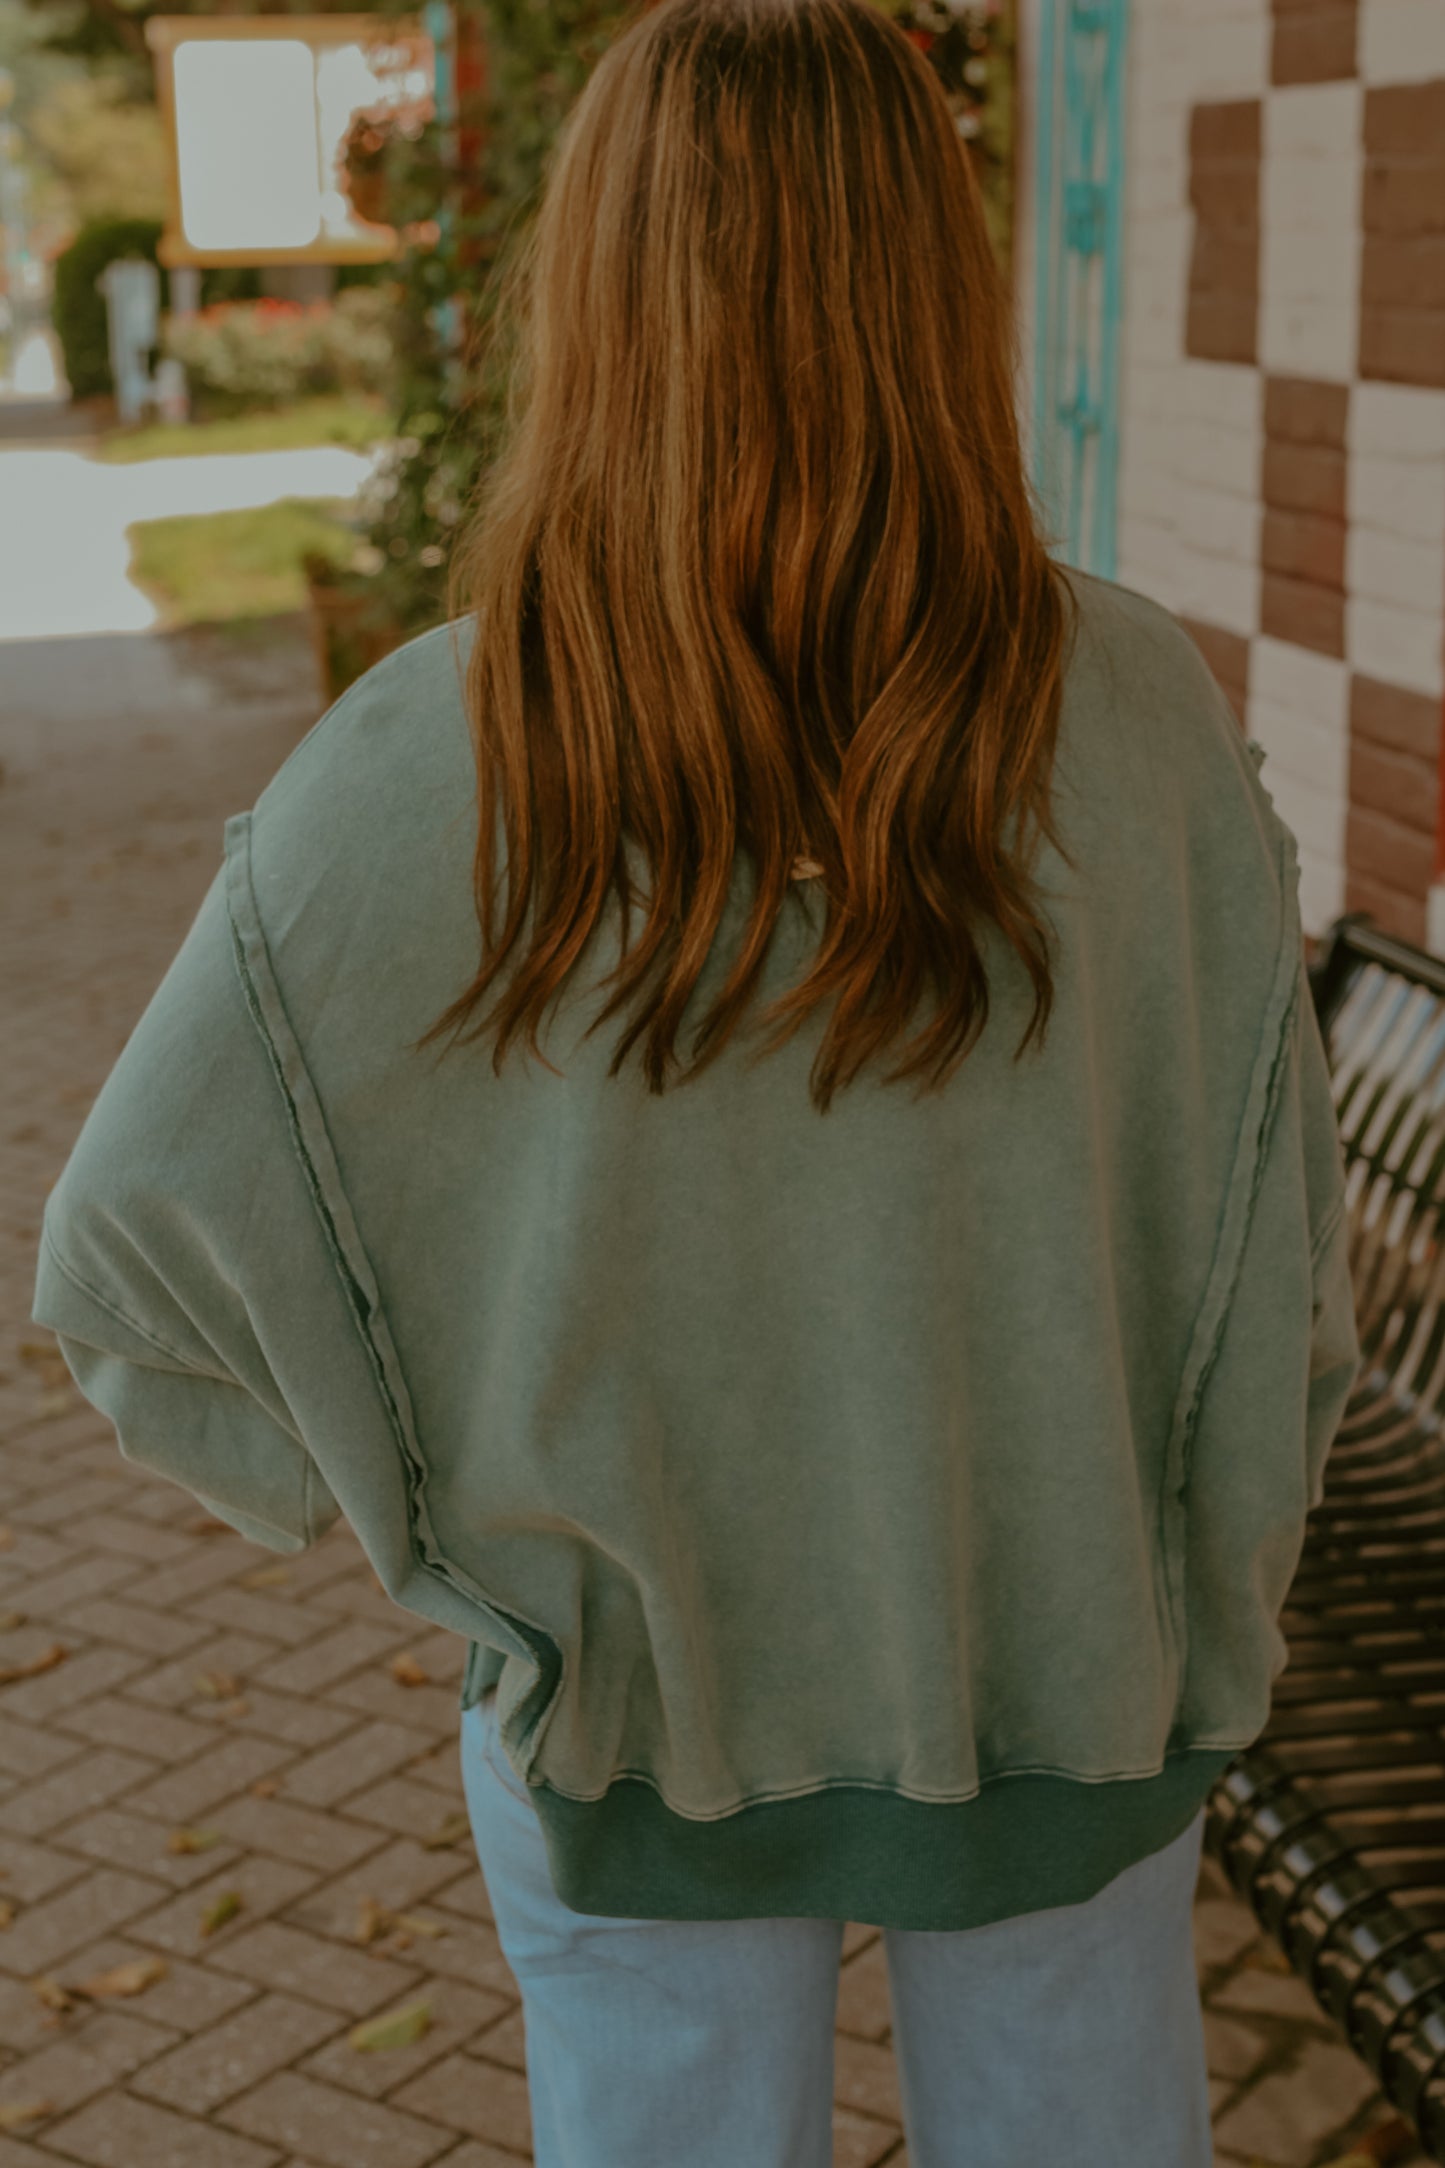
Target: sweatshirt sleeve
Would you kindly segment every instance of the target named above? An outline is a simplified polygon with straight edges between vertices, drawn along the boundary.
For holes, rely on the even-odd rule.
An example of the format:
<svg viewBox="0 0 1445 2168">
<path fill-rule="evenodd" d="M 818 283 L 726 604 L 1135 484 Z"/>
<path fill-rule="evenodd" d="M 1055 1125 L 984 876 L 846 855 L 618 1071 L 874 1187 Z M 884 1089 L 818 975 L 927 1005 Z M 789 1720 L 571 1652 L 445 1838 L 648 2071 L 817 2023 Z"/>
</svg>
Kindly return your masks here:
<svg viewBox="0 0 1445 2168">
<path fill-rule="evenodd" d="M 1281 1038 L 1268 1123 L 1258 1149 L 1253 1200 L 1230 1304 L 1196 1412 L 1182 1500 L 1187 1628 L 1181 1718 L 1194 1744 L 1247 1744 L 1221 1712 L 1254 1708 L 1253 1739 L 1268 1722 L 1272 1685 L 1290 1654 L 1278 1622 L 1302 1554 L 1307 1515 L 1322 1500 L 1326 1463 L 1360 1369 L 1361 1354 L 1350 1266 L 1345 1164 L 1325 1047 L 1314 1007 L 1301 944 L 1296 995 Z"/>
<path fill-rule="evenodd" d="M 283 1552 L 304 1549 L 335 1520 L 339 1509 L 308 1448 L 252 1293 L 315 1252 L 314 1210 L 264 1043 L 248 1010 L 234 950 L 222 869 L 209 890 L 187 936 L 93 1105 L 66 1166 L 45 1205 L 32 1317 L 52 1330 L 82 1394 L 113 1423 L 124 1456 L 186 1487 L 212 1512 L 253 1540 Z"/>
</svg>

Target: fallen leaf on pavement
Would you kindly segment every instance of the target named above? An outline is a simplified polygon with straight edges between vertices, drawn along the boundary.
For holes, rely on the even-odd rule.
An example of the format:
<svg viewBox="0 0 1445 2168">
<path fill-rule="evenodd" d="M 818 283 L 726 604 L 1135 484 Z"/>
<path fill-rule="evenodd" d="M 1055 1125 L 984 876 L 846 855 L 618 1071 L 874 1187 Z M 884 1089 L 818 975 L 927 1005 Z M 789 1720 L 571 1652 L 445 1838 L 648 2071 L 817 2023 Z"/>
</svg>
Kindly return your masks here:
<svg viewBox="0 0 1445 2168">
<path fill-rule="evenodd" d="M 1402 2117 L 1395 2116 L 1376 2126 L 1358 2139 L 1348 2153 L 1326 2164 L 1326 2168 L 1385 2168 L 1413 2153 L 1418 2145 L 1418 2136 L 1414 2126 Z"/>
<path fill-rule="evenodd" d="M 424 1849 L 440 1849 L 457 1843 L 470 1835 L 470 1822 L 466 1812 L 458 1811 L 447 1815 L 434 1831 L 420 1840 Z"/>
<path fill-rule="evenodd" d="M 1246 1967 L 1278 1975 L 1290 1975 L 1294 1968 L 1284 1953 L 1273 1941 L 1263 1940 L 1246 1954 L 1243 1961 Z"/>
<path fill-rule="evenodd" d="M 209 1671 L 198 1675 L 195 1682 L 197 1691 L 206 1698 L 219 1701 L 229 1700 L 239 1696 L 241 1691 L 240 1682 L 228 1673 Z"/>
<path fill-rule="evenodd" d="M 428 1938 L 438 1938 L 446 1933 L 445 1927 L 408 1915 L 395 1915 L 392 1921 L 391 1930 L 373 1949 L 373 1955 L 401 1954 L 409 1950 L 418 1935 Z"/>
<path fill-rule="evenodd" d="M 204 1852 L 223 1842 L 223 1835 L 216 1830 L 185 1827 L 171 1830 L 167 1840 L 167 1851 L 172 1854 L 180 1855 Z"/>
<path fill-rule="evenodd" d="M 157 1955 L 129 1961 L 77 1983 L 71 1992 L 90 1999 L 121 1998 L 137 1995 L 166 1975 L 168 1970 L 167 1962 Z"/>
<path fill-rule="evenodd" d="M 399 1684 L 409 1687 L 423 1686 L 431 1683 L 430 1675 L 413 1655 L 403 1652 L 392 1659 L 389 1667 L 392 1678 Z"/>
<path fill-rule="evenodd" d="M 237 1915 L 242 1908 L 243 1900 L 241 1892 L 229 1891 L 218 1895 L 202 1914 L 198 1930 L 204 1936 L 209 1936 Z"/>
<path fill-rule="evenodd" d="M 272 1777 L 267 1777 L 256 1780 L 250 1787 L 252 1795 L 262 1798 L 268 1798 L 274 1796 L 279 1788 L 279 1779 Z"/>
<path fill-rule="evenodd" d="M 45 2008 L 63 2014 L 74 2008 L 74 1999 L 70 1992 L 51 1976 L 40 1975 L 31 1982 L 32 1992 Z"/>
<path fill-rule="evenodd" d="M 423 2036 L 431 2025 L 430 2003 L 421 2002 L 358 2024 L 348 2035 L 350 2045 L 355 2049 L 363 2051 L 400 2048 L 412 2044 Z"/>
<path fill-rule="evenodd" d="M 363 1945 L 373 1944 L 384 1936 L 389 1938 L 387 1947 L 408 1948 L 413 1937 L 439 1938 L 447 1931 L 440 1924 L 390 1910 L 370 1896 L 361 1898 L 354 1940 Z"/>
<path fill-rule="evenodd" d="M 359 1944 L 368 1944 L 386 1931 L 392 1915 L 372 1897 L 363 1897 L 360 1901 L 357 1926 L 354 1938 Z"/>
<path fill-rule="evenodd" d="M 53 1644 L 37 1656 L 25 1662 L 0 1667 L 0 1686 L 38 1675 L 53 1668 L 65 1660 L 69 1652 L 65 1645 Z"/>
<path fill-rule="evenodd" d="M 201 1519 L 187 1523 L 184 1532 L 194 1538 L 209 1537 L 231 1532 L 226 1522 L 208 1516 Z"/>
<path fill-rule="evenodd" d="M 274 1565 L 260 1568 L 240 1576 L 239 1585 L 248 1589 L 263 1588 L 282 1584 L 289 1579 L 289 1569 L 281 1565 Z"/>
<path fill-rule="evenodd" d="M 54 2113 L 53 2103 L 47 2099 L 31 2099 L 0 2104 L 0 2130 L 6 2131 L 18 2129 L 28 2123 L 41 2119 Z"/>
</svg>

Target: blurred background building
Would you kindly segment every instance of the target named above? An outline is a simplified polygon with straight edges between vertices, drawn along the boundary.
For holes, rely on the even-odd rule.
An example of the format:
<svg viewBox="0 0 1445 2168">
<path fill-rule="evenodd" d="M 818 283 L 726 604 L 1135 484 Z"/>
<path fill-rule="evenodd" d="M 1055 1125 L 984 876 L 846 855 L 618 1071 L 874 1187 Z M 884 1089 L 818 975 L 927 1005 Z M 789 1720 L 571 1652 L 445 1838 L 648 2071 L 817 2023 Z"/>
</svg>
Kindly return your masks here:
<svg viewBox="0 0 1445 2168">
<path fill-rule="evenodd" d="M 994 242 L 1013 285 L 1030 456 L 1062 556 L 1155 596 L 1184 619 L 1247 728 L 1266 747 L 1265 776 L 1300 844 L 1304 922 L 1313 936 L 1343 910 L 1368 910 L 1387 929 L 1445 952 L 1440 773 L 1445 690 L 1445 5 L 1442 0 L 881 0 L 939 73 L 983 183 Z M 405 633 L 435 619 L 448 535 L 490 442 L 496 400 L 469 401 L 466 428 L 442 427 L 466 384 L 461 352 L 485 315 L 477 299 L 499 235 L 540 172 L 559 118 L 626 10 L 608 0 L 429 0 L 419 19 L 438 58 L 439 104 L 415 89 L 348 121 L 333 90 L 322 131 L 344 168 L 310 175 L 322 222 L 277 194 L 284 163 L 245 122 L 245 99 L 227 124 L 179 120 L 183 164 L 215 159 L 207 217 L 177 213 L 177 87 L 201 78 L 219 40 L 303 26 L 283 9 L 244 19 L 212 9 L 0 0 L 0 65 L 9 65 L 15 92 L 0 129 L 13 392 L 40 273 L 49 274 L 61 359 L 79 398 L 113 396 L 100 294 L 116 251 L 160 258 L 163 350 L 186 369 L 199 420 L 324 396 L 380 401 L 389 416 L 385 479 L 342 550 L 309 550 L 310 607 L 352 629 L 326 650 L 339 681 Z M 322 57 L 316 67 L 318 114 L 346 68 Z M 268 235 L 245 245 L 266 176 Z M 390 261 L 367 237 L 393 230 L 403 238 Z"/>
</svg>

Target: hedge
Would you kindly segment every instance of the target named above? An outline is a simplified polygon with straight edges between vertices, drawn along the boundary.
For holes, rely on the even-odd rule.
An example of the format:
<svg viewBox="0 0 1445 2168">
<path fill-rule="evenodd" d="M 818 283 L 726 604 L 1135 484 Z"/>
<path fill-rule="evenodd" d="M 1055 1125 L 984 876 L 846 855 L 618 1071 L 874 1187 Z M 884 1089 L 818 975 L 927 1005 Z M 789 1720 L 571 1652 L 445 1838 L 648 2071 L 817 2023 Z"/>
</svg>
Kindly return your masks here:
<svg viewBox="0 0 1445 2168">
<path fill-rule="evenodd" d="M 55 258 L 52 317 L 73 399 L 84 399 L 109 394 L 113 388 L 109 359 L 106 302 L 98 281 L 110 261 L 136 255 L 155 262 L 162 229 L 160 221 L 130 218 L 91 220 L 82 226 L 70 244 Z M 250 298 L 259 292 L 259 273 L 252 268 L 227 266 L 202 270 L 201 301 Z M 169 277 L 161 266 L 161 308 L 169 306 Z"/>
<path fill-rule="evenodd" d="M 52 316 L 73 398 L 82 399 L 108 394 L 113 388 L 109 361 L 106 304 L 98 281 L 111 260 L 136 255 L 156 262 L 161 222 L 134 218 L 94 220 L 83 225 L 72 242 L 55 258 Z M 161 269 L 162 306 L 168 299 L 168 279 Z"/>
</svg>

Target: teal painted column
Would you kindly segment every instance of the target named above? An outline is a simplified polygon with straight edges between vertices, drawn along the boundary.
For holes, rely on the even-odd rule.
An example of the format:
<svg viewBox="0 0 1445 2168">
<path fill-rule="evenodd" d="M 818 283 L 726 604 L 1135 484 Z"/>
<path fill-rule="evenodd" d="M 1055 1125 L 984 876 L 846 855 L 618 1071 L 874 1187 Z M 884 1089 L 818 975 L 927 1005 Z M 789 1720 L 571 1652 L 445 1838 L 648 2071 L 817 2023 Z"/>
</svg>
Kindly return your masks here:
<svg viewBox="0 0 1445 2168">
<path fill-rule="evenodd" d="M 1111 578 L 1115 572 L 1118 439 L 1118 360 L 1122 275 L 1122 219 L 1125 154 L 1124 77 L 1128 0 L 1040 0 L 1035 179 L 1036 245 L 1033 448 L 1034 476 L 1058 552 L 1067 562 Z"/>
</svg>

